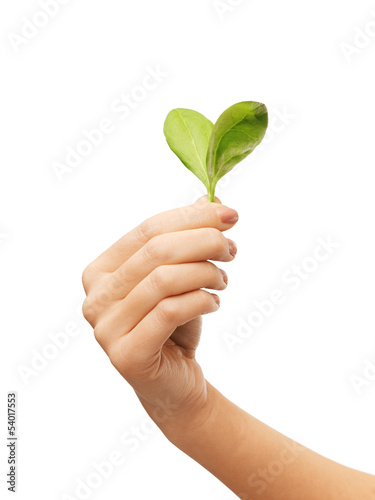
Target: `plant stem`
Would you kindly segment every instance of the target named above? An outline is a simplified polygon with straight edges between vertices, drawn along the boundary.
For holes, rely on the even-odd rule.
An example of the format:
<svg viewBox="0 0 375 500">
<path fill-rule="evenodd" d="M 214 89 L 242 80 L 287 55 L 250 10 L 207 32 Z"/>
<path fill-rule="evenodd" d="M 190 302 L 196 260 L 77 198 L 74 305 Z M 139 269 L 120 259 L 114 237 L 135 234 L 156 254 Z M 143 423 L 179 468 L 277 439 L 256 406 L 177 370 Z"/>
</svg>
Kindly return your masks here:
<svg viewBox="0 0 375 500">
<path fill-rule="evenodd" d="M 215 200 L 215 187 L 216 187 L 215 185 L 211 185 L 208 190 L 209 201 L 212 202 L 216 201 Z"/>
</svg>

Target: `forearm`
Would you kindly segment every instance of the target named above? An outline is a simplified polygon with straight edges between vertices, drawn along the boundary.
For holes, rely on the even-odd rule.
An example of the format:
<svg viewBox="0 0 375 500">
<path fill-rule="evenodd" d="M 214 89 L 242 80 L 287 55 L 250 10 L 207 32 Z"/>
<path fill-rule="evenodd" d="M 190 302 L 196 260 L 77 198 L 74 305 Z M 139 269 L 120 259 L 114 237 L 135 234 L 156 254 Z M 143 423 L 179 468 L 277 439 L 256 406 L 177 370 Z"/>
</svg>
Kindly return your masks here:
<svg viewBox="0 0 375 500">
<path fill-rule="evenodd" d="M 375 477 L 340 465 L 315 453 L 281 434 L 248 414 L 229 401 L 207 382 L 208 391 L 206 408 L 200 417 L 190 422 L 180 417 L 176 422 L 172 417 L 159 425 L 170 441 L 213 474 L 243 500 L 250 500 L 254 498 L 296 500 L 333 500 L 339 498 L 343 500 L 371 500 L 375 499 Z"/>
<path fill-rule="evenodd" d="M 195 356 L 201 333 L 201 316 L 219 310 L 219 297 L 206 290 L 225 290 L 228 281 L 226 273 L 215 265 L 213 261 L 231 262 L 237 253 L 235 243 L 221 234 L 235 225 L 238 218 L 237 212 L 217 202 L 211 203 L 205 198 L 193 205 L 154 216 L 123 237 L 86 268 L 83 274 L 83 283 L 87 296 L 83 307 L 84 315 L 93 327 L 95 336 L 115 367 L 132 386 L 146 410 L 170 441 L 203 466 L 244 500 L 256 498 L 294 500 L 375 500 L 375 484 L 374 477 L 339 465 L 301 446 L 262 423 L 233 404 L 207 383 Z"/>
</svg>

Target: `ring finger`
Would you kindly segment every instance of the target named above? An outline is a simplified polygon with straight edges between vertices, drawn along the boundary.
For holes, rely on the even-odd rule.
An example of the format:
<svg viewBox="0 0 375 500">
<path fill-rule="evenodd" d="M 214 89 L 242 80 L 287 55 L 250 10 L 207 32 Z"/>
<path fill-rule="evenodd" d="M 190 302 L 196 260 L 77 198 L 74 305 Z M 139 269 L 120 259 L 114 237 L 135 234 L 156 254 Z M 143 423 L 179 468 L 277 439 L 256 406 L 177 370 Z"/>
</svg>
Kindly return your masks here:
<svg viewBox="0 0 375 500">
<path fill-rule="evenodd" d="M 129 332 L 160 302 L 167 297 L 179 295 L 203 288 L 218 290 L 224 290 L 227 285 L 227 278 L 226 273 L 210 262 L 199 262 L 175 265 L 164 265 L 157 268 L 129 293 L 129 295 L 119 302 L 107 318 L 103 318 L 98 326 L 102 330 L 108 332 L 108 342 Z"/>
<path fill-rule="evenodd" d="M 213 260 L 226 262 L 233 260 L 237 250 L 233 241 L 226 238 L 219 230 L 212 228 L 202 228 L 200 229 L 183 231 L 161 235 L 152 239 L 118 269 L 109 275 L 106 285 L 106 291 L 111 300 L 118 300 L 122 299 L 157 267 L 169 264 L 174 264 L 198 262 Z"/>
</svg>

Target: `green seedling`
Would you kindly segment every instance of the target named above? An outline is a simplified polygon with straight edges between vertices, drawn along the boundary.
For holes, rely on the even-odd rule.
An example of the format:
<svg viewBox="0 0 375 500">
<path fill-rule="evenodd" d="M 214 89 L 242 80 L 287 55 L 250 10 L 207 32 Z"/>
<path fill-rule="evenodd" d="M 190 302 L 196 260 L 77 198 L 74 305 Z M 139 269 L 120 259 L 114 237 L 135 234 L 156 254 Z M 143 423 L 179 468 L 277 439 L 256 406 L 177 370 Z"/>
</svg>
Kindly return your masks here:
<svg viewBox="0 0 375 500">
<path fill-rule="evenodd" d="M 261 142 L 266 132 L 268 124 L 268 115 L 266 105 L 250 101 L 238 103 L 230 107 L 220 116 L 215 125 L 203 115 L 193 110 L 179 108 L 171 111 L 166 118 L 164 126 L 164 132 L 168 145 L 186 167 L 199 178 L 206 187 L 210 201 L 214 202 L 216 184 L 220 179 L 251 153 Z"/>
</svg>

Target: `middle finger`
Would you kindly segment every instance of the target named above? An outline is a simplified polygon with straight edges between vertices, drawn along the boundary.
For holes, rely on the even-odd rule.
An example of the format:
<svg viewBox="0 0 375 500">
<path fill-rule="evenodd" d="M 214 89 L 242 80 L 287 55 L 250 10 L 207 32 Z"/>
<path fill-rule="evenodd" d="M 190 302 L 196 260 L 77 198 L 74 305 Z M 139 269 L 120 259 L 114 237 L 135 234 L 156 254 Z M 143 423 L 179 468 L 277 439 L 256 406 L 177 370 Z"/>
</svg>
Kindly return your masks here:
<svg viewBox="0 0 375 500">
<path fill-rule="evenodd" d="M 160 235 L 153 238 L 113 273 L 108 278 L 106 286 L 112 301 L 122 299 L 137 285 L 157 267 L 168 264 L 177 264 L 210 260 L 226 262 L 234 260 L 237 250 L 233 241 L 225 237 L 219 230 L 212 228 L 201 228 Z"/>
</svg>

